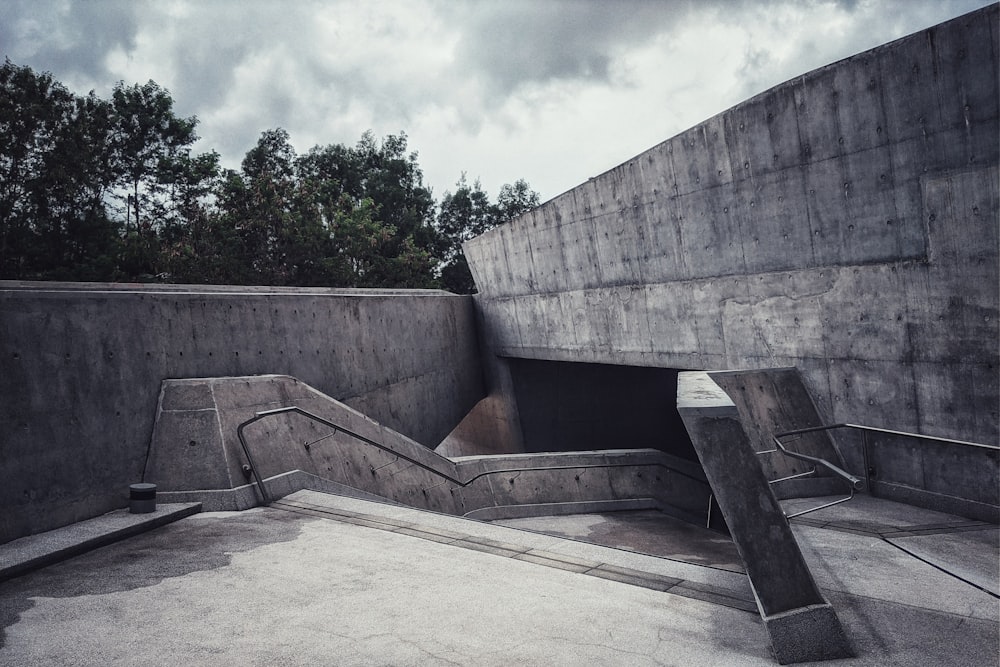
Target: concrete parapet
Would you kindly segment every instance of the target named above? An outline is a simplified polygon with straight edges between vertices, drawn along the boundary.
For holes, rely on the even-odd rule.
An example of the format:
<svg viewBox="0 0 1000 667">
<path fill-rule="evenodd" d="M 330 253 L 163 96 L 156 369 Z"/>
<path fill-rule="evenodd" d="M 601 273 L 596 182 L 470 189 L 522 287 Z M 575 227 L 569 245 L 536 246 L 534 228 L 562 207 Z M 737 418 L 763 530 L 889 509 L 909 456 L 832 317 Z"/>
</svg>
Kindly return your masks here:
<svg viewBox="0 0 1000 667">
<path fill-rule="evenodd" d="M 865 479 L 868 492 L 873 496 L 992 523 L 1000 523 L 1000 446 L 950 440 L 917 434 L 876 429 L 862 425 L 840 424 L 829 431 L 837 438 L 849 472 Z"/>
<path fill-rule="evenodd" d="M 262 479 L 270 500 L 302 488 L 349 493 L 457 515 L 488 511 L 493 516 L 511 515 L 517 507 L 573 504 L 582 508 L 642 500 L 680 517 L 703 523 L 710 490 L 698 464 L 654 450 L 613 450 L 446 458 L 289 376 L 257 376 L 253 377 L 165 380 L 144 478 L 159 485 L 161 497 L 175 501 L 198 499 L 209 509 L 243 509 L 264 499 L 249 473 L 252 467 Z M 245 427 L 244 435 L 252 461 L 248 461 L 237 435 L 239 426 L 259 413 L 295 406 L 337 427 L 296 412 L 273 412 Z"/>
<path fill-rule="evenodd" d="M 820 591 L 804 559 L 783 511 L 773 493 L 734 403 L 707 373 L 679 373 L 678 408 L 748 574 L 761 616 L 770 636 L 775 655 L 782 664 L 811 660 L 850 657 L 854 652 L 837 616 Z"/>
<path fill-rule="evenodd" d="M 485 394 L 472 298 L 431 290 L 369 290 L 209 286 L 70 284 L 0 281 L 0 421 L 5 425 L 0 456 L 0 543 L 126 507 L 129 498 L 120 491 L 142 475 L 163 379 L 202 376 L 238 376 L 277 373 L 292 374 L 429 447 L 435 446 Z M 209 443 L 215 428 L 205 415 L 176 412 L 191 440 Z M 224 465 L 190 470 L 190 477 L 230 474 Z M 198 484 L 210 489 L 220 480 L 208 479 Z M 199 399 L 176 394 L 177 401 Z"/>
</svg>

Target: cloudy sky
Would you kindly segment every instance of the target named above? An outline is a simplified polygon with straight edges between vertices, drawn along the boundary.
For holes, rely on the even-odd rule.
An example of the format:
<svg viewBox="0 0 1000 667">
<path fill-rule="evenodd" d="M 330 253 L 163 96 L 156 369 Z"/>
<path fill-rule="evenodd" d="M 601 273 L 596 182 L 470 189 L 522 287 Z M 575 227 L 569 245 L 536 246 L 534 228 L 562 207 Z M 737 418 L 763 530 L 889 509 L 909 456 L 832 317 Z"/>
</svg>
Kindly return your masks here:
<svg viewBox="0 0 1000 667">
<path fill-rule="evenodd" d="M 524 177 L 546 200 L 764 89 L 825 64 L 990 4 L 990 0 L 377 0 L 0 0 L 0 50 L 15 63 L 51 73 L 75 92 L 108 96 L 115 82 L 156 82 L 171 91 L 179 115 L 199 117 L 200 150 L 219 150 L 225 165 L 235 168 L 263 130 L 285 127 L 299 153 L 317 144 L 355 143 L 368 128 L 378 136 L 405 131 L 436 197 L 451 188 L 464 170 L 494 197 L 500 185 Z"/>
</svg>

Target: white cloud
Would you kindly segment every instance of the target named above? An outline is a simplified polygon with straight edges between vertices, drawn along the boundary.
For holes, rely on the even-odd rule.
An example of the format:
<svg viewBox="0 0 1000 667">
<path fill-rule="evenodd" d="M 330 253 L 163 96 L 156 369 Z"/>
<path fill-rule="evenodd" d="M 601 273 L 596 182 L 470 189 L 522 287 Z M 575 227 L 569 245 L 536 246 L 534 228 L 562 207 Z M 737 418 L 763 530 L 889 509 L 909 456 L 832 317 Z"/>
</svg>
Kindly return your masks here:
<svg viewBox="0 0 1000 667">
<path fill-rule="evenodd" d="M 465 171 L 494 195 L 502 183 L 524 177 L 548 199 L 762 90 L 807 71 L 989 3 L 985 0 L 730 1 L 567 0 L 454 2 L 441 0 L 358 2 L 212 0 L 131 1 L 8 0 L 0 7 L 0 43 L 14 62 L 51 72 L 73 90 L 107 95 L 116 81 L 143 82 L 152 79 L 172 92 L 179 115 L 199 115 L 200 150 L 218 149 L 227 165 L 236 167 L 263 130 L 284 127 L 301 153 L 316 144 L 355 143 L 368 128 L 378 136 L 405 131 L 438 197 Z"/>
</svg>

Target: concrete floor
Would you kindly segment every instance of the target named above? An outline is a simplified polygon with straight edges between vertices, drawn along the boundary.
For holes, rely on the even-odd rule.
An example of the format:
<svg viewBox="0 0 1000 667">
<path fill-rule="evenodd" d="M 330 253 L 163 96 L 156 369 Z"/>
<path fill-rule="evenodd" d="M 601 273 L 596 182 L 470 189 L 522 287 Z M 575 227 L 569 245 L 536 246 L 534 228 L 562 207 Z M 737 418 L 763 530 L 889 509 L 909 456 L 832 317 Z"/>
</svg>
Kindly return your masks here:
<svg viewBox="0 0 1000 667">
<path fill-rule="evenodd" d="M 500 525 L 564 537 L 570 539 L 718 568 L 740 573 L 745 571 L 734 543 L 727 535 L 688 523 L 655 510 L 623 511 L 600 514 L 583 514 L 501 520 L 492 522 Z"/>
<path fill-rule="evenodd" d="M 414 665 L 418 664 L 533 665 L 772 665 L 765 629 L 750 605 L 747 577 L 730 571 L 416 510 L 303 491 L 270 506 L 239 513 L 202 513 L 0 584 L 0 665 L 264 665 Z M 796 521 L 795 531 L 817 579 L 841 617 L 860 657 L 820 664 L 879 665 L 997 665 L 998 598 L 898 548 L 879 535 L 832 525 L 841 517 L 833 507 L 807 524 Z M 909 532 L 939 531 L 890 539 L 910 540 L 946 536 L 950 546 L 925 548 L 943 559 L 954 558 L 968 544 L 980 545 L 985 561 L 973 558 L 964 565 L 989 585 L 996 585 L 996 526 L 972 526 L 957 517 L 929 517 L 912 508 L 875 503 L 849 511 L 873 516 L 886 509 L 909 516 Z"/>
</svg>

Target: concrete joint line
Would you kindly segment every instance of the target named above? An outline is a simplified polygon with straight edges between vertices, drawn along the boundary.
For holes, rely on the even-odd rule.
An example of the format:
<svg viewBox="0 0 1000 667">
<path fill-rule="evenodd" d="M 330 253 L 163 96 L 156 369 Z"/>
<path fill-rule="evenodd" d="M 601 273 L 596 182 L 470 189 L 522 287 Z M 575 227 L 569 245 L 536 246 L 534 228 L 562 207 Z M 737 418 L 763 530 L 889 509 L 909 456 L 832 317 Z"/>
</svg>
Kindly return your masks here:
<svg viewBox="0 0 1000 667">
<path fill-rule="evenodd" d="M 725 592 L 681 579 L 608 564 L 479 537 L 437 529 L 427 529 L 413 523 L 388 521 L 371 515 L 311 506 L 307 503 L 278 500 L 271 504 L 273 508 L 409 536 L 450 546 L 471 550 L 520 561 L 680 596 L 726 607 L 756 615 L 758 610 L 753 603 L 733 596 Z"/>
</svg>

